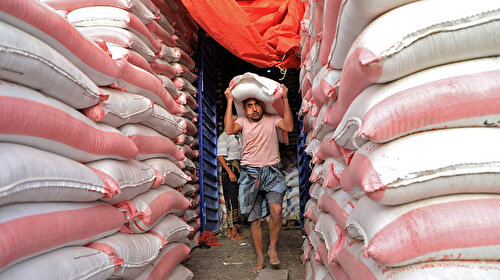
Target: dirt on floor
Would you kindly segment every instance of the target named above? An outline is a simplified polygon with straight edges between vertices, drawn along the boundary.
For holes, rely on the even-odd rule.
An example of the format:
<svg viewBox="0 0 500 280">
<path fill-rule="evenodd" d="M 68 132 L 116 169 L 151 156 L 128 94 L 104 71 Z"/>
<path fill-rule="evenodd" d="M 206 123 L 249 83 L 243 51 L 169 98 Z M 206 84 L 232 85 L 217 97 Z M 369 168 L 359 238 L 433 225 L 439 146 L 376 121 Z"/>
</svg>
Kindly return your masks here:
<svg viewBox="0 0 500 280">
<path fill-rule="evenodd" d="M 256 256 L 250 236 L 249 225 L 238 225 L 241 234 L 245 235 L 247 239 L 240 241 L 231 241 L 223 231 L 216 235 L 221 246 L 212 246 L 208 249 L 196 248 L 192 250 L 190 259 L 183 264 L 194 273 L 194 279 L 204 279 L 252 280 L 256 278 L 257 274 L 251 271 L 256 262 Z M 281 264 L 275 267 L 269 264 L 269 259 L 266 255 L 266 264 L 265 269 L 271 269 L 288 270 L 288 280 L 300 280 L 304 279 L 304 267 L 300 260 L 302 252 L 302 245 L 305 238 L 299 226 L 295 225 L 288 225 L 283 227 L 280 233 L 278 244 L 278 253 L 280 258 Z M 262 222 L 264 254 L 266 252 L 269 242 L 269 232 L 267 222 Z"/>
</svg>

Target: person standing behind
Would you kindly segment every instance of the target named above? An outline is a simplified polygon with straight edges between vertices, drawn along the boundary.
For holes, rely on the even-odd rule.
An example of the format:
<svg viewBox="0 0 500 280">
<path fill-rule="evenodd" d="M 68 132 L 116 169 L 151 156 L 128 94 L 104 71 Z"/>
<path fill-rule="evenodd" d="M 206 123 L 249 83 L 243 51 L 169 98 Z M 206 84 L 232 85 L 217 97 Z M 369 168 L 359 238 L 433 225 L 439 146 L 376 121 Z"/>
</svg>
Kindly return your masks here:
<svg viewBox="0 0 500 280">
<path fill-rule="evenodd" d="M 293 131 L 293 119 L 287 96 L 288 90 L 284 85 L 280 85 L 283 90 L 284 116 L 266 114 L 264 104 L 256 99 L 250 98 L 243 101 L 243 110 L 246 116 L 234 120 L 232 110 L 233 98 L 230 88 L 226 89 L 227 106 L 224 119 L 225 131 L 230 135 L 242 132 L 242 152 L 239 196 L 241 212 L 250 224 L 251 233 L 257 257 L 257 263 L 253 268 L 253 272 L 258 272 L 264 268 L 264 258 L 262 244 L 262 236 L 261 223 L 262 219 L 270 214 L 269 226 L 270 242 L 268 249 L 268 253 L 271 265 L 279 265 L 280 261 L 277 252 L 277 242 L 281 226 L 282 204 L 284 193 L 286 189 L 286 184 L 284 176 L 280 169 L 279 147 L 277 129 L 289 132 Z"/>
<path fill-rule="evenodd" d="M 224 130 L 217 139 L 217 160 L 222 167 L 221 174 L 224 198 L 226 203 L 227 211 L 228 236 L 232 240 L 242 240 L 247 238 L 239 233 L 236 224 L 239 220 L 240 215 L 240 211 L 238 199 L 238 194 L 239 186 L 237 182 L 240 172 L 241 145 L 239 134 L 228 135 Z"/>
</svg>

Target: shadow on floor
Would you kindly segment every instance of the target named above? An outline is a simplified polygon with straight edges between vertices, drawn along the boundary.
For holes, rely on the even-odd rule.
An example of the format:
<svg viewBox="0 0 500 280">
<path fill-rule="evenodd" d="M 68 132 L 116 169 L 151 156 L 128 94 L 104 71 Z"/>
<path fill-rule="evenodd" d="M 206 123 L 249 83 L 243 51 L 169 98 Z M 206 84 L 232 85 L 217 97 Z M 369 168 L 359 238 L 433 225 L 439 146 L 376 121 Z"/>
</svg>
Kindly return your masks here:
<svg viewBox="0 0 500 280">
<path fill-rule="evenodd" d="M 208 249 L 194 248 L 191 253 L 191 258 L 183 264 L 194 273 L 194 279 L 213 280 L 211 279 L 244 280 L 252 280 L 256 278 L 257 274 L 252 271 L 256 258 L 250 236 L 249 225 L 239 225 L 240 233 L 248 237 L 246 240 L 238 241 L 233 241 L 228 238 L 225 233 L 220 233 L 216 235 L 222 246 L 213 246 Z M 278 254 L 282 263 L 277 267 L 272 267 L 269 263 L 269 259 L 266 255 L 266 264 L 265 268 L 284 269 L 288 269 L 289 280 L 298 280 L 304 279 L 304 267 L 300 260 L 302 252 L 303 236 L 300 227 L 293 227 L 290 226 L 282 228 L 278 243 Z M 269 242 L 269 235 L 268 226 L 266 222 L 262 223 L 264 251 L 266 253 Z"/>
</svg>

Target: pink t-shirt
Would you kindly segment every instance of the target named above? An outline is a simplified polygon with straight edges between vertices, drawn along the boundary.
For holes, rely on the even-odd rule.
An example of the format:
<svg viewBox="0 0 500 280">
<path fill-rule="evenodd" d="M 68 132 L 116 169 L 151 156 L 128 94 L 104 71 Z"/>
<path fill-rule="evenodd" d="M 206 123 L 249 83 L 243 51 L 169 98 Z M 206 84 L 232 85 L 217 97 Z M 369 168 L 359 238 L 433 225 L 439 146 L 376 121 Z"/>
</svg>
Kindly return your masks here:
<svg viewBox="0 0 500 280">
<path fill-rule="evenodd" d="M 240 117 L 234 122 L 239 124 L 242 128 L 242 147 L 241 164 L 256 167 L 260 167 L 274 165 L 280 162 L 279 151 L 278 136 L 277 132 L 278 128 L 277 125 L 279 121 L 284 119 L 281 116 L 264 114 L 262 118 L 257 123 L 246 117 Z"/>
</svg>

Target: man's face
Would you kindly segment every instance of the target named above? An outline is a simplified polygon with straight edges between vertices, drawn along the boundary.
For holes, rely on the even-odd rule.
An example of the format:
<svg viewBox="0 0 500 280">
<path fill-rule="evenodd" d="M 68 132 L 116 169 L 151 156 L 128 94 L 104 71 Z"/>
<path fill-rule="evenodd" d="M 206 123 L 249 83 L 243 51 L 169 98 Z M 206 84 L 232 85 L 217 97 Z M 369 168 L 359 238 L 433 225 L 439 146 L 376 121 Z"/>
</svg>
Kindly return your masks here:
<svg viewBox="0 0 500 280">
<path fill-rule="evenodd" d="M 263 108 L 261 104 L 258 100 L 251 98 L 244 102 L 244 109 L 247 116 L 249 118 L 255 121 L 259 121 L 262 118 L 263 114 Z"/>
</svg>

